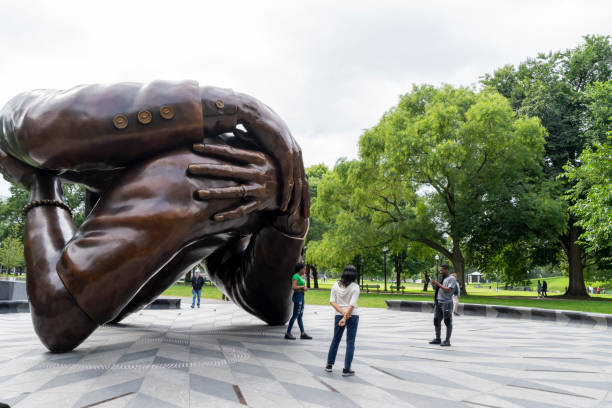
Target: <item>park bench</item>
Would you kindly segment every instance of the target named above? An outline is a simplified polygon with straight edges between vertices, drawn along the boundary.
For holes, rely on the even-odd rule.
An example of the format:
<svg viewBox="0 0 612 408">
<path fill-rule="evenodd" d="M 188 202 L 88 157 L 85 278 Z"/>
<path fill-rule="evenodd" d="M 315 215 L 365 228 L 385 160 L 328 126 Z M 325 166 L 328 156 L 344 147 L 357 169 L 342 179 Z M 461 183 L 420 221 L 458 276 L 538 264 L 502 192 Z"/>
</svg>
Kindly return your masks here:
<svg viewBox="0 0 612 408">
<path fill-rule="evenodd" d="M 396 291 L 397 292 L 401 291 L 402 295 L 404 293 L 405 287 L 406 286 L 400 286 L 399 291 L 396 286 L 391 286 L 390 291 L 392 292 Z"/>
<path fill-rule="evenodd" d="M 365 289 L 367 294 L 368 292 L 369 294 L 369 290 L 372 289 L 376 289 L 376 290 L 378 293 L 380 289 L 380 285 L 363 285 L 363 289 Z"/>
</svg>

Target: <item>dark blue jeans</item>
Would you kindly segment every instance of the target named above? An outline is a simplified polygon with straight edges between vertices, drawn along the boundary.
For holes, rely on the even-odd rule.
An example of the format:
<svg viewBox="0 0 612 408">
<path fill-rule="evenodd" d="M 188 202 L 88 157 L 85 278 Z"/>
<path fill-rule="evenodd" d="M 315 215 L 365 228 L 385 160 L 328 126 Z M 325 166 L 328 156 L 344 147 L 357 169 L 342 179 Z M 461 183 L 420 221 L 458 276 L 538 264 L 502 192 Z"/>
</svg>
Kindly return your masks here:
<svg viewBox="0 0 612 408">
<path fill-rule="evenodd" d="M 291 333 L 292 328 L 295 321 L 297 318 L 298 323 L 301 333 L 305 333 L 302 319 L 304 307 L 304 292 L 294 292 L 292 299 L 294 304 L 292 316 L 288 324 L 287 333 Z"/>
<path fill-rule="evenodd" d="M 198 308 L 200 305 L 200 301 L 202 288 L 198 290 L 192 289 L 193 298 L 192 299 L 192 307 L 194 306 L 196 301 L 196 296 L 197 298 L 197 302 Z"/>
<path fill-rule="evenodd" d="M 342 318 L 342 315 L 336 315 L 334 322 L 334 334 L 328 355 L 327 363 L 331 365 L 335 363 L 337 352 L 346 326 L 347 334 L 346 340 L 347 342 L 344 369 L 350 369 L 353 358 L 355 346 L 354 346 L 359 319 L 358 315 L 351 316 L 346 322 L 346 325 L 341 327 L 337 325 Z"/>
</svg>

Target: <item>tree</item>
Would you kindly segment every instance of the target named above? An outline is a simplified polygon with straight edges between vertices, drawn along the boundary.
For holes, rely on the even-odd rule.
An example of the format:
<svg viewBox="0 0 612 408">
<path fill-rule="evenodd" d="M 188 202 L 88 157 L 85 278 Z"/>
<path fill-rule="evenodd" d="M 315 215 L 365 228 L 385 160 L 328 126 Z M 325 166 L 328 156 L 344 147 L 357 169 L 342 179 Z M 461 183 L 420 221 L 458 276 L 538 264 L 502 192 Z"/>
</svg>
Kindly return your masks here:
<svg viewBox="0 0 612 408">
<path fill-rule="evenodd" d="M 568 197 L 572 203 L 570 211 L 576 218 L 576 224 L 583 229 L 580 239 L 585 243 L 586 251 L 596 257 L 602 253 L 604 257 L 603 261 L 609 265 L 612 260 L 610 256 L 612 249 L 612 135 L 609 143 L 597 143 L 591 148 L 587 148 L 580 156 L 580 166 L 566 165 L 566 177 L 572 186 L 568 191 Z"/>
<path fill-rule="evenodd" d="M 373 221 L 387 230 L 386 239 L 400 238 L 425 244 L 451 261 L 460 281 L 465 282 L 465 250 L 492 240 L 495 245 L 516 240 L 538 227 L 538 232 L 557 228 L 560 210 L 543 195 L 540 182 L 542 174 L 540 165 L 544 151 L 545 131 L 538 119 L 517 115 L 503 96 L 496 92 L 485 90 L 478 93 L 468 88 L 423 86 L 413 86 L 412 91 L 402 96 L 398 105 L 386 113 L 378 125 L 364 133 L 360 140 L 361 171 L 359 188 L 352 187 L 353 199 L 359 201 L 363 209 L 369 211 Z"/>
<path fill-rule="evenodd" d="M 609 82 L 612 78 L 612 45 L 608 36 L 586 36 L 583 43 L 575 48 L 548 54 L 540 54 L 536 58 L 527 60 L 516 67 L 506 66 L 496 71 L 491 75 L 485 75 L 481 82 L 486 86 L 494 88 L 509 99 L 514 111 L 520 114 L 539 117 L 548 132 L 545 148 L 544 169 L 550 181 L 557 183 L 556 196 L 564 207 L 567 221 L 563 232 L 557 241 L 567 256 L 569 268 L 569 281 L 568 294 L 575 296 L 587 296 L 584 281 L 583 269 L 588 264 L 584 245 L 578 240 L 583 231 L 574 214 L 568 212 L 573 196 L 564 194 L 572 186 L 558 179 L 566 164 L 580 166 L 579 158 L 583 150 L 597 140 L 602 142 L 605 137 L 604 130 L 588 111 L 595 113 L 589 90 L 597 83 Z M 604 113 L 598 117 L 608 118 Z"/>
<path fill-rule="evenodd" d="M 24 257 L 24 251 L 23 240 L 13 236 L 9 236 L 4 238 L 0 246 L 0 266 L 6 266 L 9 271 L 11 268 L 20 267 L 24 266 L 25 262 Z"/>
<path fill-rule="evenodd" d="M 314 280 L 314 287 L 318 289 L 318 272 L 316 264 L 313 257 L 309 255 L 317 249 L 311 245 L 321 239 L 323 234 L 327 228 L 327 226 L 323 220 L 313 215 L 310 219 L 310 224 L 305 244 L 306 248 L 306 263 L 308 280 L 306 285 L 310 288 L 310 277 L 312 273 Z M 311 199 L 311 206 L 316 206 L 318 194 L 318 185 L 320 181 L 329 170 L 324 164 L 319 164 L 308 167 L 306 170 L 309 182 L 309 188 Z M 310 253 L 307 251 L 310 247 Z"/>
</svg>

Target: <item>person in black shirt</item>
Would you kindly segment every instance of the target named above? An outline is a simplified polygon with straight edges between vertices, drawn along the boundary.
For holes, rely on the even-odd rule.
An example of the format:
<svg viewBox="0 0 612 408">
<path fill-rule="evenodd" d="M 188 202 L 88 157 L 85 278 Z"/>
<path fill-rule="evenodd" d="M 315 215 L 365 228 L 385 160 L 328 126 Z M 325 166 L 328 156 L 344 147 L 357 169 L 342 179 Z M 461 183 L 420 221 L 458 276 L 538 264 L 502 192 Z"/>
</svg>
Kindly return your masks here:
<svg viewBox="0 0 612 408">
<path fill-rule="evenodd" d="M 193 296 L 191 308 L 194 308 L 196 299 L 197 295 L 197 307 L 200 308 L 200 301 L 202 288 L 204 284 L 204 278 L 200 275 L 200 271 L 196 269 L 195 275 L 191 278 L 192 288 L 192 292 Z"/>
<path fill-rule="evenodd" d="M 547 282 L 544 280 L 542 284 L 542 293 L 543 297 L 547 297 Z"/>
</svg>

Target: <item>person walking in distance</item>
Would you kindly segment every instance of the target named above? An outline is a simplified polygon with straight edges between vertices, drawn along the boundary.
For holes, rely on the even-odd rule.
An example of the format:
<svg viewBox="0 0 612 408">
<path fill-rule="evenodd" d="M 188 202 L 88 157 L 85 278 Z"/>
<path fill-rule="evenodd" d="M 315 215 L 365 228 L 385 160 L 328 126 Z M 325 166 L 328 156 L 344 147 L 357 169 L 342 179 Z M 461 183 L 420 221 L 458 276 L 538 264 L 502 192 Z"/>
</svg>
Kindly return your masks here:
<svg viewBox="0 0 612 408">
<path fill-rule="evenodd" d="M 306 281 L 303 279 L 307 270 L 303 263 L 298 263 L 295 267 L 295 272 L 292 278 L 292 287 L 294 292 L 292 297 L 293 305 L 293 312 L 290 320 L 289 321 L 287 331 L 284 338 L 290 340 L 294 340 L 297 338 L 290 333 L 296 318 L 301 332 L 300 339 L 310 340 L 312 337 L 305 333 L 302 317 L 303 317 L 304 303 L 304 294 L 308 289 L 306 285 Z"/>
<path fill-rule="evenodd" d="M 543 297 L 547 297 L 547 283 L 544 279 L 542 285 L 542 293 Z"/>
<path fill-rule="evenodd" d="M 537 294 L 539 299 L 541 297 L 542 289 L 542 285 L 540 281 L 541 280 L 538 280 L 537 287 Z"/>
<path fill-rule="evenodd" d="M 347 334 L 346 339 L 347 343 L 344 366 L 342 373 L 343 376 L 352 376 L 356 373 L 351 368 L 355 347 L 355 341 L 359 318 L 357 307 L 357 303 L 360 291 L 359 286 L 356 282 L 358 279 L 358 273 L 356 269 L 353 265 L 348 265 L 344 269 L 340 280 L 333 285 L 330 296 L 330 304 L 335 309 L 336 313 L 334 321 L 334 333 L 332 342 L 329 350 L 327 362 L 325 369 L 327 372 L 331 372 L 335 361 L 339 345 L 346 326 Z"/>
<path fill-rule="evenodd" d="M 460 294 L 460 284 L 458 280 L 456 282 L 456 284 L 453 293 L 452 299 L 453 305 L 453 314 L 457 316 L 461 315 L 457 312 L 458 306 L 458 305 Z M 451 275 L 456 279 L 457 279 L 457 277 L 456 272 Z"/>
<path fill-rule="evenodd" d="M 200 308 L 201 291 L 204 284 L 204 280 L 200 273 L 199 269 L 197 269 L 194 276 L 193 275 L 191 280 L 192 288 L 192 296 L 193 294 L 191 308 L 194 308 L 196 301 L 197 296 L 197 307 Z"/>
<path fill-rule="evenodd" d="M 440 267 L 440 273 L 442 277 L 442 281 L 441 283 L 436 280 L 431 280 L 432 287 L 438 287 L 436 298 L 436 303 L 434 311 L 434 324 L 436 337 L 428 343 L 433 344 L 438 344 L 441 346 L 451 346 L 450 340 L 452 332 L 452 321 L 453 305 L 452 296 L 457 284 L 457 282 L 454 276 L 450 275 L 450 267 L 446 264 L 442 264 Z M 446 337 L 444 341 L 441 340 L 441 321 L 443 320 L 446 327 Z"/>
</svg>

